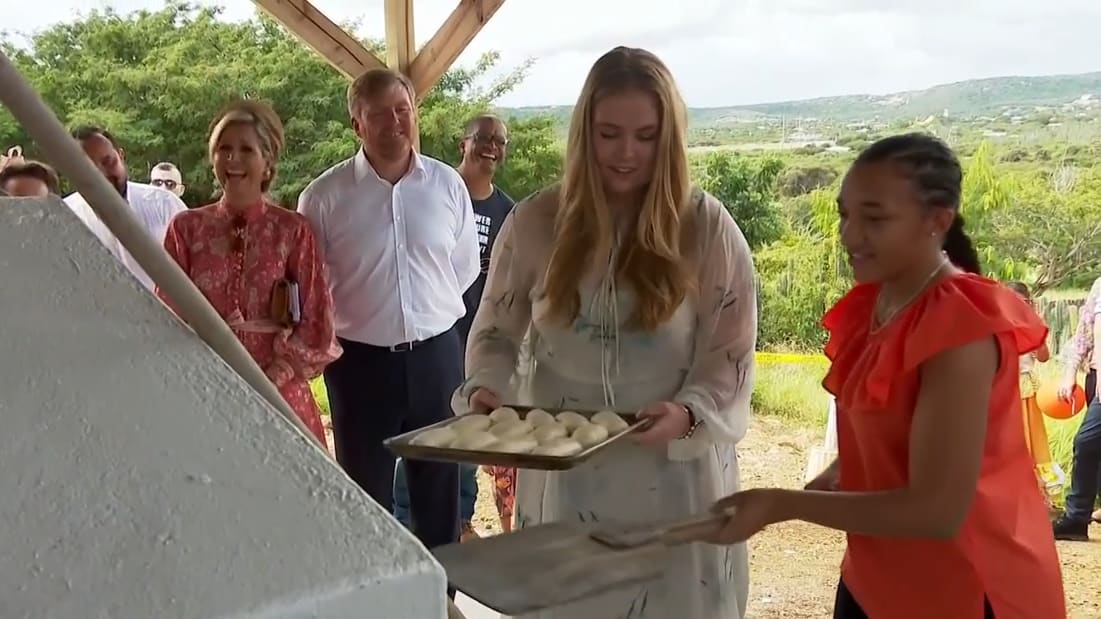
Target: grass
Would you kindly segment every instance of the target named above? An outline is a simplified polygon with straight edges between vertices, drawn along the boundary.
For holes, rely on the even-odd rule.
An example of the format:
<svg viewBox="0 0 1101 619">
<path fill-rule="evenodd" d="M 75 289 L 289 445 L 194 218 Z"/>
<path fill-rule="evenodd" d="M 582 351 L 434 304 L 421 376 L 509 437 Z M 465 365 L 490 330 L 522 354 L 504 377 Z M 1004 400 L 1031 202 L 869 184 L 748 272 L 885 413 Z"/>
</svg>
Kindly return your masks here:
<svg viewBox="0 0 1101 619">
<path fill-rule="evenodd" d="M 828 416 L 829 396 L 820 385 L 829 366 L 828 360 L 822 355 L 766 353 L 758 353 L 755 386 L 752 398 L 753 413 L 779 417 L 795 425 L 824 427 Z"/>
</svg>

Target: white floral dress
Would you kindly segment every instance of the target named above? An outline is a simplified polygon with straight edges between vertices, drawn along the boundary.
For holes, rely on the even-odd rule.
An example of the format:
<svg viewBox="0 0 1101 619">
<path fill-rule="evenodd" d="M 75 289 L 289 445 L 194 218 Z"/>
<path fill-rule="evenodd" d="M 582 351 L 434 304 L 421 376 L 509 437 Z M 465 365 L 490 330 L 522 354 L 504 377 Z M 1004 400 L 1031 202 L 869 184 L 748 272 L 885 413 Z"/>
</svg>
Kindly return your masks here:
<svg viewBox="0 0 1101 619">
<path fill-rule="evenodd" d="M 465 412 L 468 396 L 478 387 L 489 388 L 509 403 L 594 410 L 604 408 L 633 412 L 657 400 L 687 404 L 704 424 L 690 439 L 674 441 L 663 449 L 643 448 L 627 441 L 566 472 L 519 471 L 515 518 L 518 527 L 557 521 L 597 522 L 603 519 L 646 521 L 672 519 L 706 511 L 716 499 L 740 490 L 736 445 L 747 429 L 756 337 L 755 277 L 749 248 L 738 227 L 717 199 L 698 191 L 694 196 L 694 238 L 689 258 L 697 276 L 697 291 L 666 323 L 649 333 L 624 326 L 634 307 L 633 291 L 618 288 L 603 268 L 580 283 L 581 311 L 575 322 L 567 327 L 546 318 L 546 306 L 539 293 L 551 250 L 558 191 L 550 188 L 517 205 L 499 232 L 482 302 L 473 324 L 466 359 L 467 379 L 454 396 L 456 412 Z M 721 546 L 694 544 L 674 549 L 664 579 L 529 615 L 522 619 L 734 619 L 744 616 L 748 587 L 748 563 L 745 545 Z M 529 330 L 532 361 L 530 368 L 518 368 L 521 346 Z"/>
</svg>

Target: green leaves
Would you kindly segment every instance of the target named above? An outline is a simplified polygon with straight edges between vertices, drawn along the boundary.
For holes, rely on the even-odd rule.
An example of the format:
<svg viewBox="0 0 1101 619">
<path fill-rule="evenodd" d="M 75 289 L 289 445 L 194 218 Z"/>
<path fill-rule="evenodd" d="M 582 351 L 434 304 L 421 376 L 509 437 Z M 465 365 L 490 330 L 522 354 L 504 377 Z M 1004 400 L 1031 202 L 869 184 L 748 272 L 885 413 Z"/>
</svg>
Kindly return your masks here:
<svg viewBox="0 0 1101 619">
<path fill-rule="evenodd" d="M 779 239 L 786 231 L 773 188 L 777 178 L 783 168 L 783 162 L 774 158 L 766 158 L 753 162 L 745 157 L 729 151 L 715 151 L 692 161 L 695 181 L 704 189 L 721 200 L 741 228 L 751 248 L 755 249 Z"/>
<path fill-rule="evenodd" d="M 985 268 L 992 275 L 1004 280 L 1026 280 L 1038 293 L 1053 287 L 1081 283 L 1101 268 L 1101 219 L 1097 216 L 1101 199 L 1101 175 L 1092 168 L 1083 170 L 1060 164 L 1051 171 L 1036 167 L 1010 174 L 996 169 L 990 144 L 982 143 L 968 162 L 964 178 L 961 207 Z"/>
</svg>

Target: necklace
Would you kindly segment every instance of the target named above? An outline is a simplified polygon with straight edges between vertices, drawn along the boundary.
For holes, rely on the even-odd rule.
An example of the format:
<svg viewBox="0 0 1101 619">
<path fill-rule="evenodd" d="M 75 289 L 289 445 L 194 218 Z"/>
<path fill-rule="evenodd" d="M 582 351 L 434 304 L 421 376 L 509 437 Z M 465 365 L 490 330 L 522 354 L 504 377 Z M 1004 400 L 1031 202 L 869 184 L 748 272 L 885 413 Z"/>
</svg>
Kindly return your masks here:
<svg viewBox="0 0 1101 619">
<path fill-rule="evenodd" d="M 884 309 L 882 289 L 877 293 L 874 310 L 871 318 L 872 322 L 871 333 L 875 333 L 890 323 L 900 312 L 911 304 L 951 262 L 942 254 L 941 260 L 929 274 L 920 286 L 903 302 L 886 311 Z M 883 317 L 880 321 L 876 317 L 883 313 Z"/>
</svg>

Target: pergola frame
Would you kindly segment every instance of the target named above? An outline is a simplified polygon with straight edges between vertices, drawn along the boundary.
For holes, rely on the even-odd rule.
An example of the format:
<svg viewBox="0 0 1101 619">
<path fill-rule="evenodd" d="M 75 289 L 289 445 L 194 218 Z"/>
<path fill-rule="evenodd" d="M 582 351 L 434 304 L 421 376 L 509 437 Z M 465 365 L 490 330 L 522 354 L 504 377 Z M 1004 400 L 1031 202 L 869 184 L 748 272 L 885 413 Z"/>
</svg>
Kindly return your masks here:
<svg viewBox="0 0 1101 619">
<path fill-rule="evenodd" d="M 385 0 L 386 57 L 384 62 L 364 47 L 359 40 L 327 17 L 307 0 L 252 0 L 256 5 L 291 32 L 347 77 L 352 78 L 372 68 L 387 67 L 401 72 L 412 81 L 418 101 L 433 88 L 489 20 L 506 0 L 458 0 L 458 5 L 420 50 L 416 50 L 413 11 L 414 0 Z"/>
</svg>

